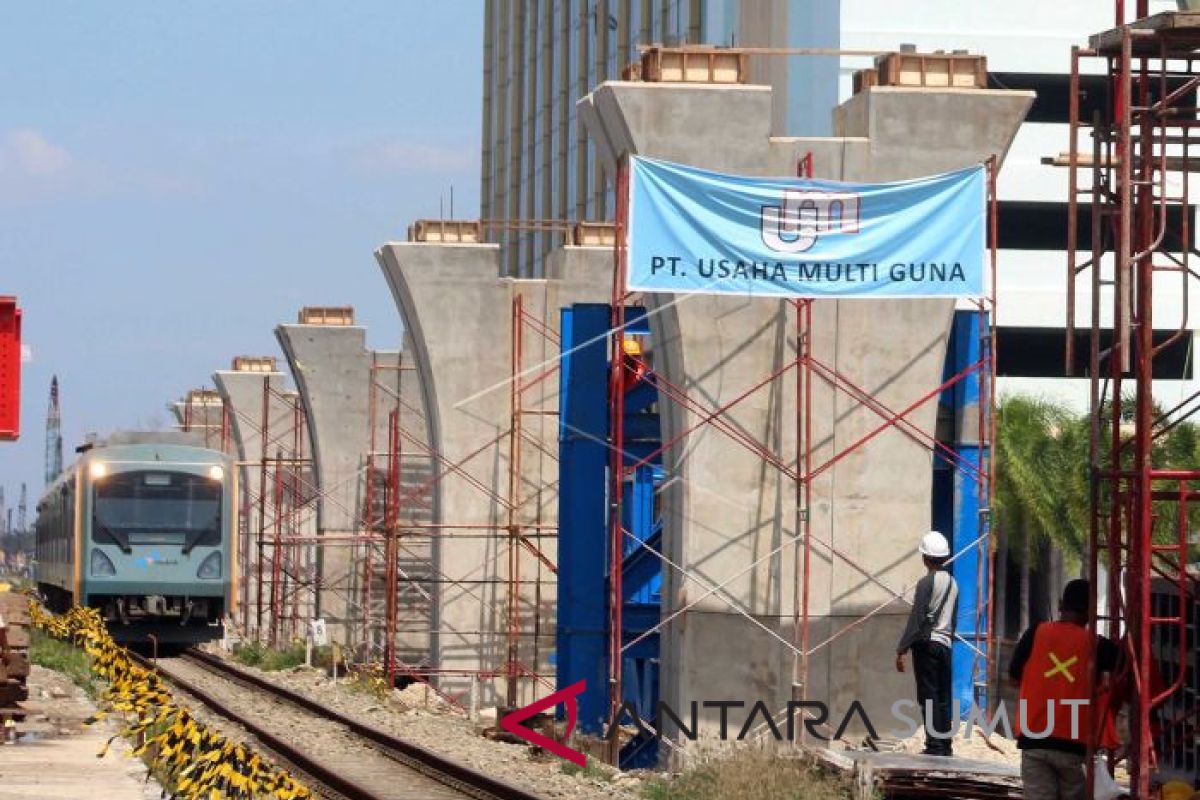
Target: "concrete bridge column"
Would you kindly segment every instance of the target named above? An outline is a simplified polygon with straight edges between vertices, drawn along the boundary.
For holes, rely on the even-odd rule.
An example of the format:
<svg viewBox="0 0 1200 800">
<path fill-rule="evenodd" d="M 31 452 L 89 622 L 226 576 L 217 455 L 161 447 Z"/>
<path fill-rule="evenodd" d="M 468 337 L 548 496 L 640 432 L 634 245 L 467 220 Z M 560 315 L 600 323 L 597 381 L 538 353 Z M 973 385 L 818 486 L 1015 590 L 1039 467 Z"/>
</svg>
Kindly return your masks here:
<svg viewBox="0 0 1200 800">
<path fill-rule="evenodd" d="M 437 454 L 433 468 L 439 477 L 431 491 L 434 519 L 442 527 L 438 561 L 439 615 L 436 657 L 442 689 L 458 693 L 469 690 L 472 671 L 503 671 L 507 658 L 507 602 L 509 497 L 513 300 L 520 296 L 525 313 L 556 333 L 559 308 L 572 302 L 606 300 L 611 292 L 611 248 L 566 247 L 549 257 L 546 280 L 502 279 L 496 245 L 390 242 L 375 253 L 395 298 L 411 345 L 405 349 L 421 381 L 427 440 Z M 526 667 L 550 675 L 549 656 L 554 644 L 554 578 L 550 566 L 557 562 L 553 532 L 557 521 L 556 421 L 544 411 L 557 411 L 557 379 L 534 380 L 557 362 L 557 343 L 528 324 L 522 335 L 521 367 L 525 372 L 520 402 L 529 415 L 522 415 L 521 464 L 514 520 L 546 535 L 530 538 L 535 548 L 519 547 L 520 597 L 518 660 Z M 484 703 L 502 702 L 506 683 L 498 679 L 484 684 Z M 521 703 L 551 690 L 528 679 L 521 681 Z"/>
<path fill-rule="evenodd" d="M 664 455 L 668 476 L 677 478 L 664 493 L 664 550 L 683 571 L 664 566 L 663 615 L 678 613 L 663 633 L 662 698 L 678 709 L 702 700 L 764 701 L 778 711 L 792 695 L 797 500 L 791 480 L 712 426 L 701 426 Z M 735 174 L 795 175 L 798 159 L 811 152 L 815 176 L 854 181 L 888 181 L 953 170 L 1005 153 L 1033 98 L 1029 92 L 873 87 L 847 101 L 834 115 L 839 138 L 770 138 L 771 90 L 767 87 L 608 82 L 580 101 L 579 114 L 612 176 L 617 158 L 631 152 Z M 811 605 L 812 662 L 806 696 L 829 703 L 835 716 L 860 699 L 874 718 L 885 719 L 894 700 L 912 695 L 911 678 L 888 669 L 909 607 L 891 594 L 913 585 L 923 571 L 914 544 L 930 525 L 932 459 L 928 452 L 892 429 L 847 456 L 813 482 Z M 657 369 L 708 409 L 723 406 L 795 357 L 794 320 L 787 304 L 768 299 L 647 294 Z M 953 300 L 851 300 L 814 303 L 813 355 L 895 409 L 902 409 L 940 384 Z M 796 393 L 791 372 L 735 405 L 725 418 L 796 465 Z M 814 467 L 823 464 L 883 422 L 878 416 L 818 379 L 812 397 Z M 701 423 L 702 415 L 665 401 L 660 406 L 664 440 Z M 928 403 L 907 418 L 932 435 L 937 407 Z M 702 725 L 713 730 L 718 716 L 711 708 Z M 832 555 L 830 544 L 856 563 Z"/>
<path fill-rule="evenodd" d="M 299 323 L 278 325 L 276 334 L 290 367 L 305 409 L 315 468 L 318 497 L 317 527 L 321 536 L 344 538 L 363 535 L 364 472 L 371 439 L 369 397 L 372 364 L 378 361 L 397 364 L 397 353 L 374 353 L 366 348 L 366 329 L 352 324 L 352 316 L 339 316 L 334 324 L 309 322 L 314 318 L 302 311 Z M 319 588 L 316 613 L 327 620 L 332 640 L 345 644 L 358 645 L 362 615 L 359 578 L 355 570 L 365 548 L 347 541 L 332 541 L 319 547 L 318 557 Z M 376 443 L 386 441 L 386 413 L 376 417 Z"/>
<path fill-rule="evenodd" d="M 261 633 L 257 617 L 257 569 L 260 528 L 265 532 L 264 541 L 270 540 L 277 514 L 288 514 L 287 526 L 302 535 L 315 533 L 315 513 L 305 505 L 314 493 L 312 472 L 297 465 L 276 465 L 276 458 L 295 458 L 296 394 L 287 389 L 287 376 L 276 369 L 274 357 L 246 358 L 234 358 L 233 369 L 214 372 L 213 379 L 228 412 L 230 433 L 238 462 L 242 540 L 247 543 L 250 560 L 239 567 L 246 586 L 242 602 L 254 636 Z M 302 494 L 297 508 L 291 508 L 291 496 L 286 507 L 277 509 L 271 495 L 275 473 L 281 469 L 299 479 Z M 310 581 L 315 577 L 306 570 L 312 564 L 302 557 L 290 579 Z M 311 613 L 313 597 L 301 595 L 301 613 Z M 306 454 L 310 452 L 307 430 L 302 427 L 300 448 Z M 267 512 L 260 516 L 258 499 L 266 490 L 263 505 Z M 265 611 L 262 627 L 267 625 L 269 606 Z M 255 369 L 245 368 L 250 361 L 254 363 Z M 264 608 L 270 599 L 263 597 Z"/>
</svg>

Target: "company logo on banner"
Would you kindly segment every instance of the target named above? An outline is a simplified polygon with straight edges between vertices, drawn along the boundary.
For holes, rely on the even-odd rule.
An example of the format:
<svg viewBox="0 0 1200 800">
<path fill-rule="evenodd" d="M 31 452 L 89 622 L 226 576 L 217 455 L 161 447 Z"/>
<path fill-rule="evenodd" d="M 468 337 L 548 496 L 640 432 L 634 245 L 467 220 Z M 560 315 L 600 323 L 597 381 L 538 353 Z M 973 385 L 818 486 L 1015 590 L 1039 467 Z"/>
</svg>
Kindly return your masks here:
<svg viewBox="0 0 1200 800">
<path fill-rule="evenodd" d="M 978 297 L 984 294 L 986 180 L 983 165 L 945 174 L 891 184 L 852 184 L 818 180 L 732 176 L 633 155 L 631 162 L 628 238 L 628 289 L 642 291 L 729 294 L 774 297 Z"/>
<path fill-rule="evenodd" d="M 859 212 L 861 201 L 859 194 L 818 191 L 785 190 L 781 206 L 767 206 L 762 209 L 761 221 L 763 243 L 772 250 L 783 253 L 795 253 L 807 251 L 815 244 L 821 234 L 836 233 L 856 234 L 859 229 Z"/>
</svg>

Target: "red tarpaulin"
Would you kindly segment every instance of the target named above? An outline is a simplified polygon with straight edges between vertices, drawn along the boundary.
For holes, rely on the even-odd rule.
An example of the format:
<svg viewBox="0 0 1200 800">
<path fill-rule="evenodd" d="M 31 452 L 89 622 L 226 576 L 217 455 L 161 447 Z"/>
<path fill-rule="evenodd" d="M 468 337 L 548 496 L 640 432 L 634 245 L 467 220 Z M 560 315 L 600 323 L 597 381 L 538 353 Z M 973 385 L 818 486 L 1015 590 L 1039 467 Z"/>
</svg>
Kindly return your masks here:
<svg viewBox="0 0 1200 800">
<path fill-rule="evenodd" d="M 20 416 L 21 336 L 21 312 L 17 306 L 16 297 L 0 296 L 0 440 L 16 440 L 19 434 Z"/>
</svg>

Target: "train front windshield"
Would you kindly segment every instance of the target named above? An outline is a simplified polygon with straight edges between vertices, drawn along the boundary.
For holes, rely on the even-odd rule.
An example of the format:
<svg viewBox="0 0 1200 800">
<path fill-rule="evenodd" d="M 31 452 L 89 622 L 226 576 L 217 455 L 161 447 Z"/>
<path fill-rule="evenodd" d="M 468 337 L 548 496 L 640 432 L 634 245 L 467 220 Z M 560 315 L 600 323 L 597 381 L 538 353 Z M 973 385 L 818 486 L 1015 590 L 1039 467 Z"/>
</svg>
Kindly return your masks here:
<svg viewBox="0 0 1200 800">
<path fill-rule="evenodd" d="M 219 482 L 194 474 L 175 472 L 134 471 L 111 474 L 96 482 L 93 510 L 93 540 L 99 544 L 115 544 L 128 554 L 134 545 L 182 546 L 184 554 L 199 546 L 216 546 L 221 544 L 221 486 Z"/>
</svg>

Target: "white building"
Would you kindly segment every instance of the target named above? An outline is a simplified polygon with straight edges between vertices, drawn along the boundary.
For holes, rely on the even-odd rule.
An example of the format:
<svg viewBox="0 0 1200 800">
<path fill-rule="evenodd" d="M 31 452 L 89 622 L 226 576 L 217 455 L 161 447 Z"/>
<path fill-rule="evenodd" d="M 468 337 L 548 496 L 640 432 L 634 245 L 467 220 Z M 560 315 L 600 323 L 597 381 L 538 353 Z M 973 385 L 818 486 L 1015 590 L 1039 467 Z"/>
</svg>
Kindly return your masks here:
<svg viewBox="0 0 1200 800">
<path fill-rule="evenodd" d="M 983 2 L 956 0 L 922 0 L 913 3 L 888 0 L 820 0 L 800 3 L 811 14 L 838 18 L 837 25 L 824 19 L 814 27 L 839 31 L 839 41 L 823 45 L 848 50 L 893 50 L 903 43 L 914 44 L 919 52 L 963 49 L 986 56 L 992 83 L 998 87 L 1035 90 L 1039 97 L 1010 151 L 999 181 L 1001 249 L 998 276 L 1000 391 L 1032 393 L 1066 401 L 1083 410 L 1087 404 L 1087 379 L 1063 379 L 1066 314 L 1066 252 L 1068 169 L 1043 164 L 1041 159 L 1068 151 L 1068 80 L 1072 45 L 1087 46 L 1087 36 L 1116 26 L 1114 2 L 1103 0 L 1011 0 Z M 1155 396 L 1163 405 L 1174 405 L 1198 390 L 1191 359 L 1193 334 L 1189 331 L 1162 367 L 1184 379 L 1156 381 Z M 1155 331 L 1173 330 L 1180 324 L 1182 292 L 1159 283 L 1155 293 Z M 839 101 L 851 96 L 853 71 L 871 65 L 870 57 L 841 57 L 838 72 Z M 1089 100 L 1101 101 L 1105 83 L 1101 59 L 1084 59 L 1082 68 L 1096 76 L 1082 83 Z M 1079 352 L 1086 359 L 1089 293 L 1080 281 Z M 1150 13 L 1175 10 L 1175 0 L 1150 0 Z M 817 66 L 815 78 L 824 80 L 827 67 Z M 1086 226 L 1081 226 L 1084 249 L 1088 247 Z M 1194 302 L 1190 320 L 1200 320 Z M 788 125 L 800 125 L 793 113 Z M 1080 146 L 1090 153 L 1090 140 Z"/>
</svg>

